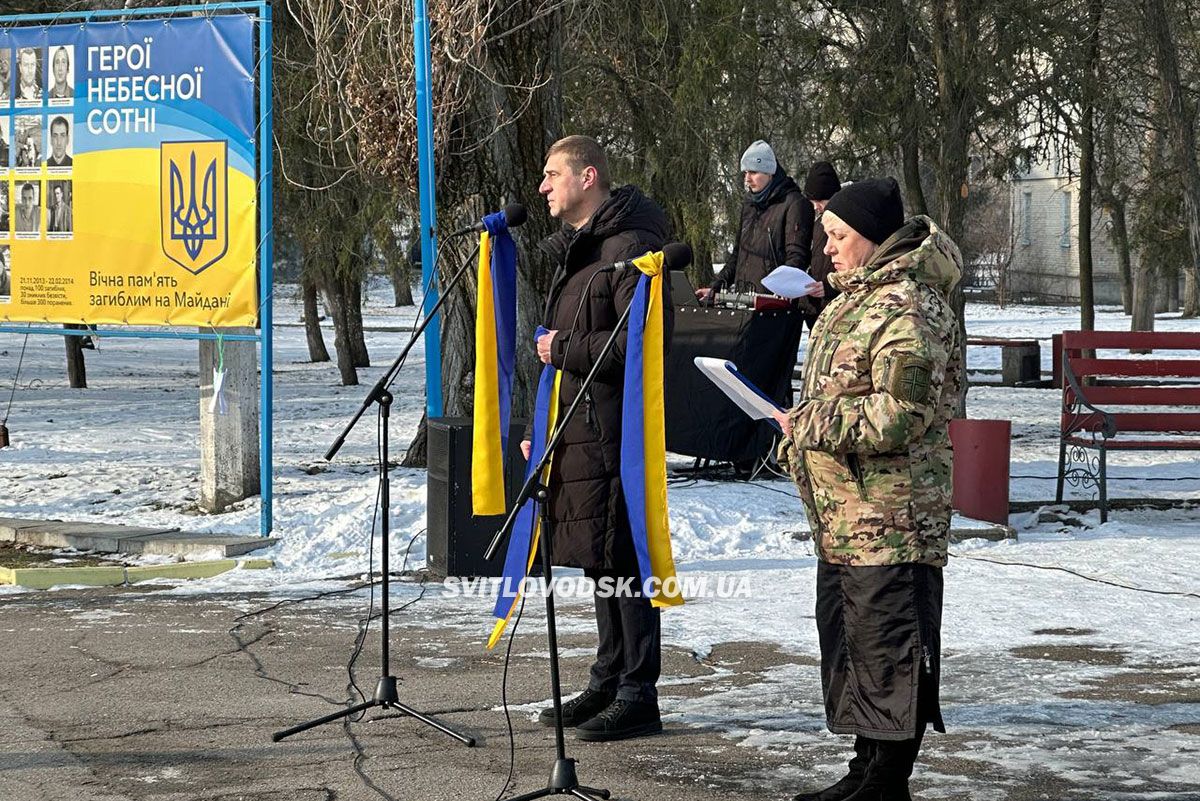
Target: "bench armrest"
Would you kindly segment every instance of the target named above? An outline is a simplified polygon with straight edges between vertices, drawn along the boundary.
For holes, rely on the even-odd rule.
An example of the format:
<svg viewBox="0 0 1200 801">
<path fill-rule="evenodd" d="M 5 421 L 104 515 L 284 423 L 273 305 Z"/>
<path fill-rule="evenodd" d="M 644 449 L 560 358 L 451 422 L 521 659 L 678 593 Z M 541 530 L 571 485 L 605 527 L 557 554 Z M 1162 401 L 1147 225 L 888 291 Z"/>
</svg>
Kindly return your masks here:
<svg viewBox="0 0 1200 801">
<path fill-rule="evenodd" d="M 1095 406 L 1088 401 L 1078 380 L 1070 366 L 1070 360 L 1064 356 L 1062 363 L 1062 371 L 1075 398 L 1075 407 L 1067 407 L 1064 403 L 1064 411 L 1073 414 L 1077 417 L 1084 417 L 1077 407 L 1082 406 L 1094 413 L 1100 415 L 1103 421 L 1101 432 L 1105 439 L 1113 438 L 1117 433 L 1117 426 L 1113 415 Z"/>
</svg>

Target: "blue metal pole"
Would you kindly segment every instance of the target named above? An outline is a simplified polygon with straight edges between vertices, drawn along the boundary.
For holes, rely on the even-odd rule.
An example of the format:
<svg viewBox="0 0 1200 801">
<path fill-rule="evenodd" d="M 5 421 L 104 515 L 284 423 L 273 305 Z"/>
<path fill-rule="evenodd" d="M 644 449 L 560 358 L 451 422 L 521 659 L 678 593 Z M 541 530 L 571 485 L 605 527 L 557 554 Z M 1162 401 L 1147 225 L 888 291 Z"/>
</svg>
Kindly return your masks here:
<svg viewBox="0 0 1200 801">
<path fill-rule="evenodd" d="M 259 104 L 260 124 L 258 133 L 259 171 L 259 205 L 261 243 L 259 260 L 260 282 L 260 324 L 261 346 L 260 397 L 260 532 L 263 537 L 268 537 L 273 527 L 273 199 L 272 67 L 271 36 L 272 17 L 271 6 L 265 2 L 260 5 L 259 37 L 260 71 Z"/>
<path fill-rule="evenodd" d="M 422 258 L 422 286 L 427 288 L 423 303 L 423 313 L 428 316 L 437 303 L 438 293 L 434 272 L 436 264 L 437 243 L 436 238 L 436 208 L 432 106 L 430 86 L 430 43 L 428 19 L 425 0 L 414 0 L 414 48 L 417 118 L 421 248 Z M 443 411 L 440 331 L 440 320 L 432 319 L 425 333 L 426 381 L 427 413 L 428 418 L 440 417 Z"/>
</svg>

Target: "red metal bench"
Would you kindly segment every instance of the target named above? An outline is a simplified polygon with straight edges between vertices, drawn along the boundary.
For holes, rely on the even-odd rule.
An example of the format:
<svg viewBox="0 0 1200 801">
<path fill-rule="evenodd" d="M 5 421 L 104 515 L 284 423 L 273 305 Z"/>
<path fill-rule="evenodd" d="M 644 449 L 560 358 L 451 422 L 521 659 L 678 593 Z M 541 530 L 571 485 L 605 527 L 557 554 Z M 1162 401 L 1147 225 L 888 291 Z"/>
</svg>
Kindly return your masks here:
<svg viewBox="0 0 1200 801">
<path fill-rule="evenodd" d="M 1093 352 L 1104 349 L 1170 351 L 1200 351 L 1200 332 L 1071 332 L 1062 333 L 1063 389 L 1056 502 L 1062 502 L 1065 482 L 1077 487 L 1092 485 L 1098 489 L 1101 522 L 1107 521 L 1107 456 L 1109 451 L 1158 450 L 1200 450 L 1200 357 L 1176 358 L 1097 357 Z M 1152 411 L 1126 411 L 1119 407 L 1169 407 Z"/>
</svg>

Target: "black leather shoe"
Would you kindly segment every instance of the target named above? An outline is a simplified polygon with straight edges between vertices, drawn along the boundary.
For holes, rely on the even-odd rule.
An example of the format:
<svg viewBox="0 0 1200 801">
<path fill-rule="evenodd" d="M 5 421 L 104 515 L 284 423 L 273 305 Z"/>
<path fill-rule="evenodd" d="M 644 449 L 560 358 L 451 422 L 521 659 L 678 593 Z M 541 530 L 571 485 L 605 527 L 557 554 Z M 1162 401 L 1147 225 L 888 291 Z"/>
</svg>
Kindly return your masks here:
<svg viewBox="0 0 1200 801">
<path fill-rule="evenodd" d="M 651 735 L 662 731 L 662 725 L 657 702 L 636 702 L 617 699 L 592 719 L 576 727 L 578 739 L 584 741 L 611 741 Z"/>
<path fill-rule="evenodd" d="M 861 736 L 856 738 L 855 745 L 855 756 L 848 762 L 848 774 L 832 786 L 816 792 L 798 794 L 793 797 L 793 801 L 843 801 L 856 792 L 863 783 L 872 754 L 872 744 L 870 740 Z"/>
<path fill-rule="evenodd" d="M 611 693 L 586 689 L 581 694 L 572 700 L 563 704 L 563 723 L 565 727 L 575 727 L 589 720 L 607 708 L 615 700 L 615 693 Z M 539 712 L 539 721 L 543 726 L 553 727 L 555 723 L 554 707 L 552 706 Z"/>
</svg>

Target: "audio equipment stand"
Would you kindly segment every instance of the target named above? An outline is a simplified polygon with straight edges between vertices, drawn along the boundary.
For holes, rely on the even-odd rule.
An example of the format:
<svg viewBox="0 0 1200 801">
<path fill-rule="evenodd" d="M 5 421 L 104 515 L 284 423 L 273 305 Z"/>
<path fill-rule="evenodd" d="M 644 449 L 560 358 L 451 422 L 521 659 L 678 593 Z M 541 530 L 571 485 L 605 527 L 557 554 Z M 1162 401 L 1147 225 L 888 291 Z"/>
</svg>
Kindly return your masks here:
<svg viewBox="0 0 1200 801">
<path fill-rule="evenodd" d="M 551 686 L 555 725 L 556 757 L 547 787 L 507 800 L 512 801 L 531 801 L 553 795 L 570 795 L 583 801 L 611 798 L 608 790 L 591 788 L 579 784 L 575 767 L 576 760 L 567 757 L 562 712 L 562 700 L 553 587 L 552 556 L 553 525 L 548 512 L 548 489 L 542 482 L 542 474 L 560 444 L 568 423 L 573 419 L 594 381 L 599 370 L 614 348 L 617 337 L 626 328 L 633 306 L 632 302 L 623 312 L 602 350 L 580 387 L 575 399 L 559 421 L 537 466 L 528 476 L 506 520 L 489 545 L 484 558 L 494 559 L 502 540 L 511 532 L 518 514 L 528 500 L 534 499 L 538 504 L 541 530 L 539 545 L 546 589 L 545 596 Z"/>
<path fill-rule="evenodd" d="M 381 582 L 381 674 L 372 699 L 273 734 L 272 741 L 277 742 L 293 735 L 321 725 L 352 716 L 375 707 L 396 711 L 419 720 L 470 747 L 475 746 L 475 739 L 455 731 L 446 725 L 400 702 L 397 690 L 397 679 L 389 671 L 389 604 L 390 582 L 389 561 L 390 539 L 390 468 L 388 452 L 390 410 L 394 398 L 389 390 L 409 352 L 473 261 L 469 258 L 442 291 L 438 302 L 415 329 L 411 338 L 389 369 L 374 385 L 364 400 L 360 408 L 325 454 L 326 460 L 332 460 L 344 443 L 349 433 L 372 405 L 378 405 L 380 422 L 379 457 L 379 494 L 382 513 L 381 534 L 382 565 Z"/>
</svg>

